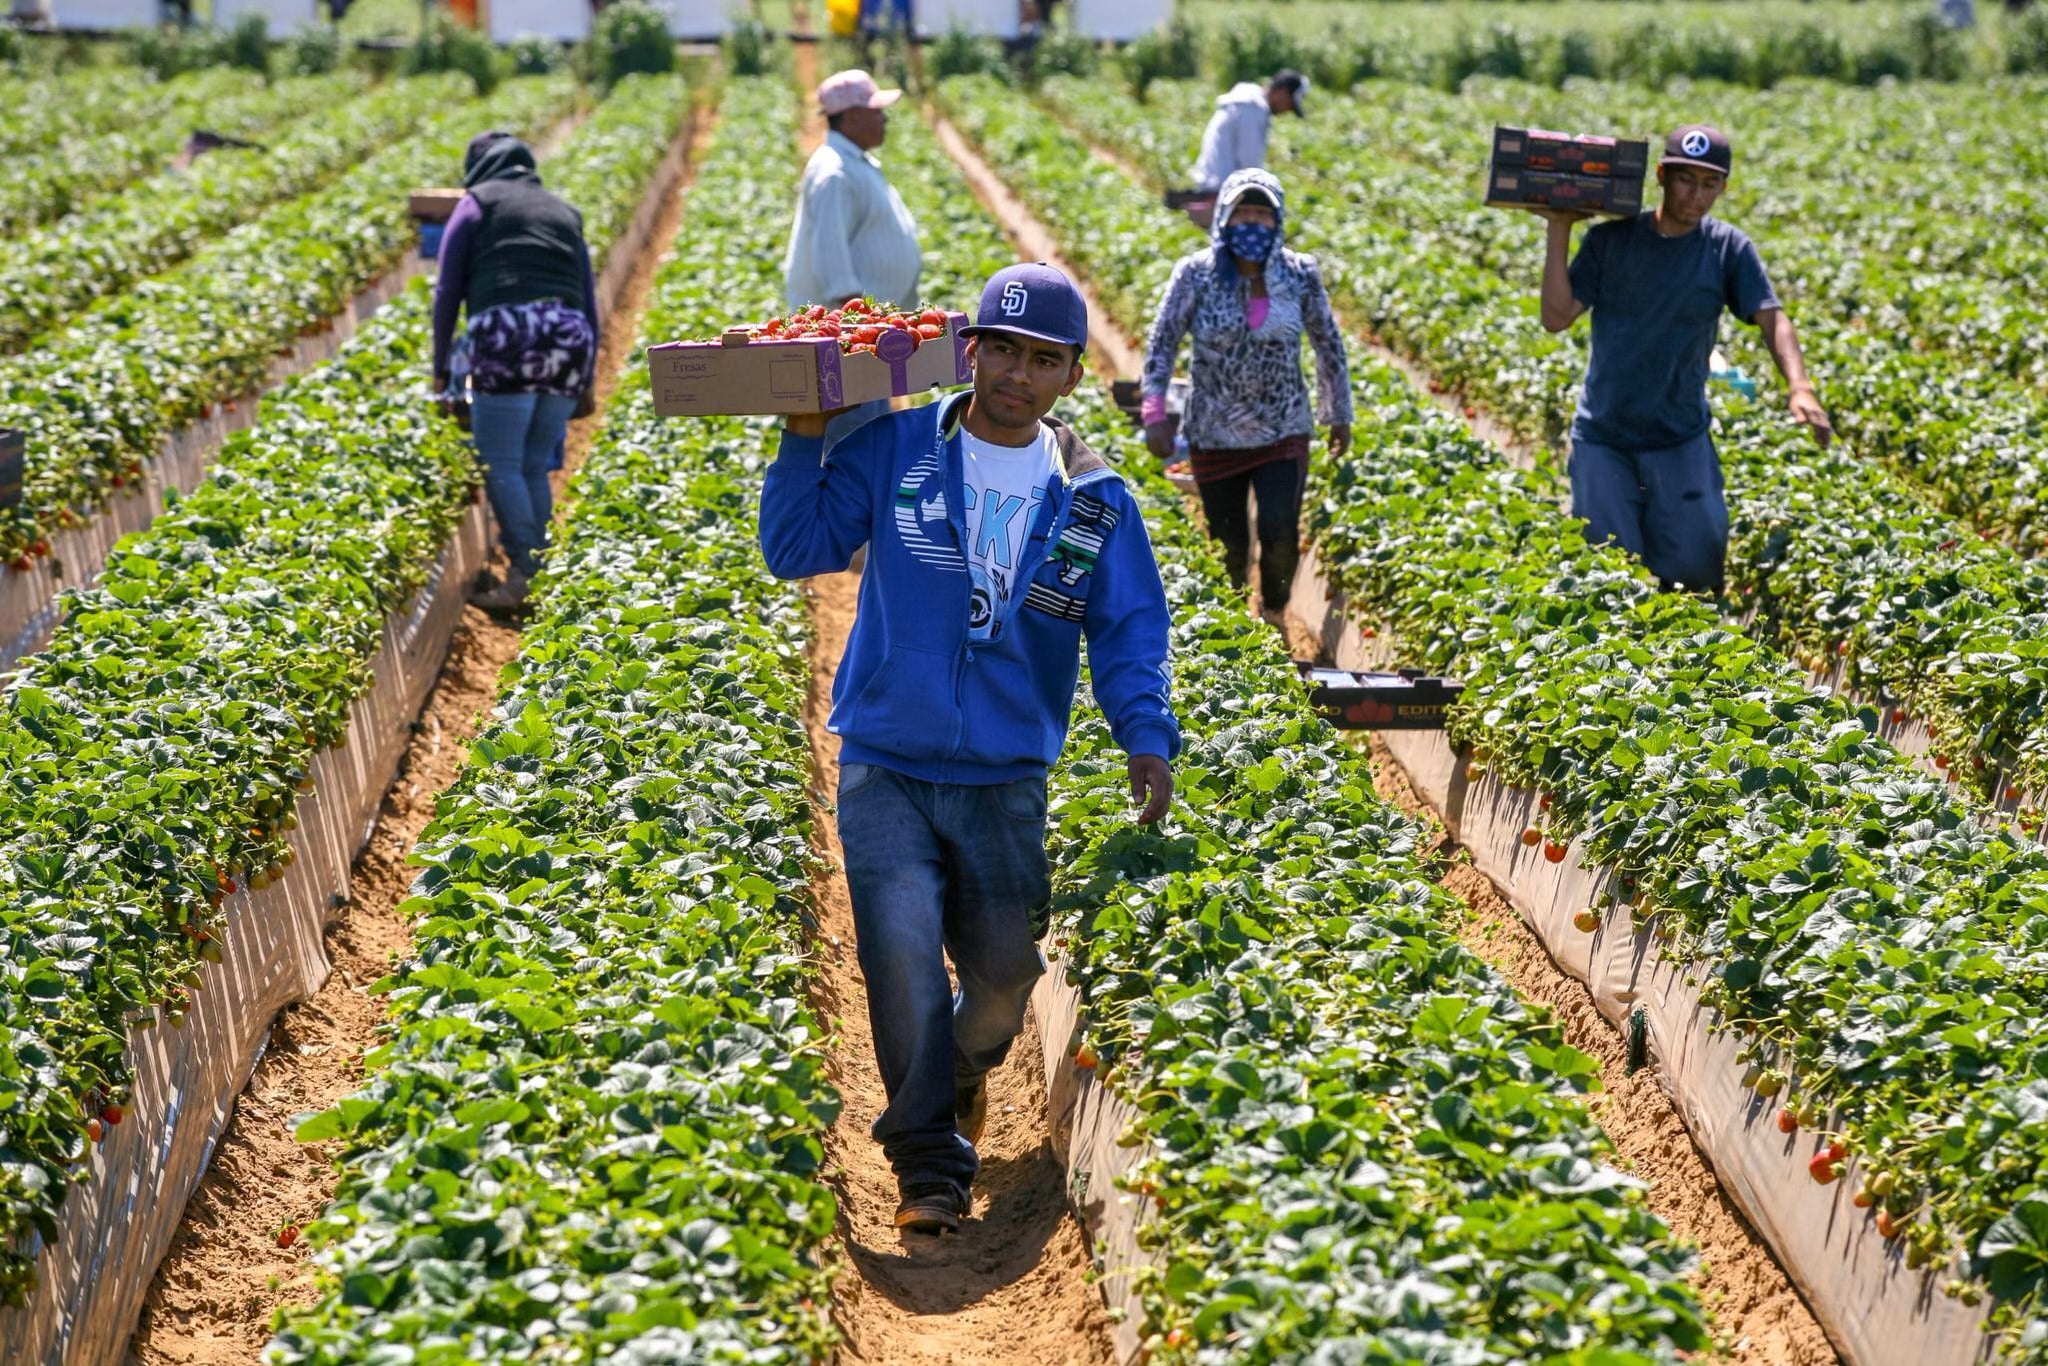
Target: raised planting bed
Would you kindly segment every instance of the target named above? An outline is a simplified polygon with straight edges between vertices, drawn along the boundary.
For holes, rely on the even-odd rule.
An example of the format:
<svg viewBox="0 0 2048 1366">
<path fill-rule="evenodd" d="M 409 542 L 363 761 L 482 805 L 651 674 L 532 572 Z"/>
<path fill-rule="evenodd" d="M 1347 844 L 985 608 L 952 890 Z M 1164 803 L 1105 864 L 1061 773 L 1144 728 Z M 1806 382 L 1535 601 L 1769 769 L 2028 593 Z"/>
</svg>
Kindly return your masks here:
<svg viewBox="0 0 2048 1366">
<path fill-rule="evenodd" d="M 23 780 L 0 791 L 11 837 L 0 848 L 0 922 L 12 925 L 20 969 L 5 985 L 17 1033 L 0 1054 L 0 1075 L 13 1081 L 0 1218 L 11 1236 L 3 1267 L 9 1298 L 28 1300 L 0 1325 L 9 1359 L 118 1360 L 141 1298 L 277 1008 L 315 989 L 326 972 L 320 934 L 374 815 L 488 544 L 467 441 L 417 397 L 429 342 L 427 289 L 418 283 L 325 365 L 273 396 L 258 426 L 230 441 L 216 473 L 118 551 L 101 586 L 80 595 L 47 650 L 29 658 L 0 715 L 0 751 Z M 599 249 L 634 222 L 686 114 L 680 80 L 654 78 L 622 87 L 552 164 L 556 184 L 584 205 Z M 163 1018 L 183 1018 L 182 1030 L 136 1031 Z"/>
</svg>

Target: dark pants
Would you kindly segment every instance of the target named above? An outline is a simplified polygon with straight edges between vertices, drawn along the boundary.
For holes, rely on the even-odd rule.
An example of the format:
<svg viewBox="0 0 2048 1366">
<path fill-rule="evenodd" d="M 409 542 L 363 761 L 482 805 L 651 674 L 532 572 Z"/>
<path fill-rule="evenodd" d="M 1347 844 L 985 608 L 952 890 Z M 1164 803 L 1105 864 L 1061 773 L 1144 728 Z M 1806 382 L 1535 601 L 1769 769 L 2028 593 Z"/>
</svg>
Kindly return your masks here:
<svg viewBox="0 0 2048 1366">
<path fill-rule="evenodd" d="M 1726 550 L 1730 531 L 1721 467 L 1709 434 L 1681 446 L 1655 451 L 1631 452 L 1575 440 L 1569 462 L 1573 515 L 1587 520 L 1586 536 L 1597 544 L 1611 539 L 1642 560 L 1666 590 L 1687 590 L 1719 595 L 1724 587 Z"/>
<path fill-rule="evenodd" d="M 878 1065 L 889 1103 L 872 1128 L 902 1185 L 949 1183 L 964 1196 L 980 1166 L 974 1149 L 955 1129 L 955 1092 L 1002 1062 L 1022 1027 L 1029 996 L 1046 967 L 1036 944 L 1041 918 L 1051 898 L 1045 846 L 1046 784 L 1042 777 L 985 786 L 933 784 L 870 765 L 848 764 L 841 770 L 838 819 Z M 950 954 L 960 985 L 956 994 L 949 985 L 945 959 Z"/>
<path fill-rule="evenodd" d="M 1199 482 L 1198 487 L 1211 535 L 1222 544 L 1227 571 L 1234 586 L 1244 588 L 1248 578 L 1252 527 L 1247 495 L 1256 493 L 1261 589 L 1265 609 L 1275 611 L 1286 608 L 1299 560 L 1299 518 L 1307 471 L 1306 462 L 1298 459 L 1273 460 L 1232 476 Z"/>
</svg>

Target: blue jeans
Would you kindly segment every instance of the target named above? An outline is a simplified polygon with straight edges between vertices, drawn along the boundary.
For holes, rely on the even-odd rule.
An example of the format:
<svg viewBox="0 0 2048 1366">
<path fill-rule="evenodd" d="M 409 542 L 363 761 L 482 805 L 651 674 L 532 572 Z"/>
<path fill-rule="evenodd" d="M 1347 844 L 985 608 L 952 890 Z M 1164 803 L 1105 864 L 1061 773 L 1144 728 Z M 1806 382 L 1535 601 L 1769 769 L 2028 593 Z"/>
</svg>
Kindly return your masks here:
<svg viewBox="0 0 2048 1366">
<path fill-rule="evenodd" d="M 551 459 L 562 441 L 577 400 L 568 396 L 529 392 L 496 394 L 479 392 L 473 399 L 472 434 L 485 475 L 486 492 L 500 529 L 500 538 L 515 573 L 530 577 L 538 572 L 540 552 L 545 548 L 552 511 L 552 494 L 548 476 Z"/>
<path fill-rule="evenodd" d="M 1730 526 L 1721 467 L 1710 435 L 1703 434 L 1689 443 L 1664 450 L 1630 452 L 1575 439 L 1569 461 L 1573 515 L 1586 519 L 1587 540 L 1597 544 L 1611 539 L 1642 560 L 1667 590 L 1683 589 L 1718 594 L 1724 589 L 1726 552 Z"/>
<path fill-rule="evenodd" d="M 1028 999 L 1046 966 L 1036 944 L 1051 893 L 1044 841 L 1047 789 L 1043 777 L 985 786 L 932 784 L 869 765 L 847 764 L 840 778 L 839 823 L 875 1049 L 889 1104 L 871 1128 L 903 1186 L 947 1182 L 965 1195 L 979 1167 L 977 1153 L 955 1130 L 955 1092 L 1002 1062 L 1022 1027 Z M 951 991 L 944 958 L 950 954 L 961 988 Z"/>
</svg>

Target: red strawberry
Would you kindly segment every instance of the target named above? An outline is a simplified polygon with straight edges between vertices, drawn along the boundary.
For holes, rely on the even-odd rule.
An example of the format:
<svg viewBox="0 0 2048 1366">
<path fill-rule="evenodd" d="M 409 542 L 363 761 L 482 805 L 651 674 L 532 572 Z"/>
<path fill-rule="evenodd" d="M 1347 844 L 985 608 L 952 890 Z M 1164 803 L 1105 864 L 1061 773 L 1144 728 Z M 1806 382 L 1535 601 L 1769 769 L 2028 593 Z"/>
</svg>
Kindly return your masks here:
<svg viewBox="0 0 2048 1366">
<path fill-rule="evenodd" d="M 1780 1108 L 1777 1117 L 1777 1127 L 1781 1133 L 1790 1134 L 1796 1132 L 1798 1125 L 1798 1117 L 1795 1111 L 1788 1107 Z"/>
<path fill-rule="evenodd" d="M 1564 860 L 1568 851 L 1566 846 L 1551 840 L 1544 845 L 1544 855 L 1547 860 L 1553 863 L 1559 863 Z"/>
</svg>

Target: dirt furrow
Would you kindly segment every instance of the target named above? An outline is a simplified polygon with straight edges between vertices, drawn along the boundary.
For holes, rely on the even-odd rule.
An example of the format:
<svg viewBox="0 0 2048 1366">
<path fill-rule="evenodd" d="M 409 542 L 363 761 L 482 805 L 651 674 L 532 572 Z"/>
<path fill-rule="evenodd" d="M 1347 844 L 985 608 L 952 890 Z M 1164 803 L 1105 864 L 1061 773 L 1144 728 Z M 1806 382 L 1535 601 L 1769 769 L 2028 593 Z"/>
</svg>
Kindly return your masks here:
<svg viewBox="0 0 2048 1366">
<path fill-rule="evenodd" d="M 327 1108 L 362 1085 L 362 1056 L 378 1042 L 385 1011 L 369 990 L 411 946 L 410 923 L 399 911 L 415 876 L 407 861 L 420 833 L 432 819 L 436 797 L 458 775 L 469 741 L 495 702 L 501 672 L 520 650 L 521 632 L 468 607 L 368 844 L 352 868 L 348 905 L 327 931 L 325 945 L 333 970 L 320 992 L 283 1012 L 273 1024 L 265 1055 L 238 1101 L 166 1259 L 160 1264 L 131 1344 L 131 1359 L 143 1366 L 210 1366 L 256 1362 L 278 1308 L 313 1299 L 315 1283 L 303 1251 L 282 1235 L 319 1214 L 333 1193 L 338 1143 L 301 1144 L 292 1137 L 294 1116 Z M 598 367 L 599 415 L 570 424 L 566 470 L 555 477 L 558 495 L 590 446 L 607 401 L 635 347 L 655 269 L 680 220 L 682 201 L 716 116 L 698 111 L 689 165 L 670 194 L 605 326 Z M 496 570 L 504 572 L 503 553 L 493 549 Z"/>
<path fill-rule="evenodd" d="M 859 575 L 848 573 L 811 580 L 812 678 L 806 718 L 811 737 L 818 812 L 816 842 L 823 864 L 813 887 L 820 924 L 818 1005 L 837 1030 L 829 1066 L 845 1107 L 827 1142 L 831 1181 L 841 1202 L 834 1318 L 845 1335 L 841 1361 L 902 1366 L 1109 1366 L 1113 1361 L 1105 1303 L 1088 1279 L 1090 1253 L 1065 1195 L 1062 1163 L 1053 1152 L 1036 1020 L 1029 1020 L 1008 1061 L 989 1077 L 990 1110 L 971 1216 L 955 1237 L 900 1235 L 892 1224 L 898 1196 L 894 1175 L 868 1130 L 885 1105 L 868 1022 L 868 1000 L 854 952 L 854 928 L 830 801 L 837 787 L 839 739 L 826 729 L 832 682 L 854 615 Z"/>
</svg>

